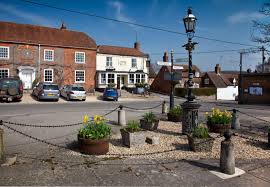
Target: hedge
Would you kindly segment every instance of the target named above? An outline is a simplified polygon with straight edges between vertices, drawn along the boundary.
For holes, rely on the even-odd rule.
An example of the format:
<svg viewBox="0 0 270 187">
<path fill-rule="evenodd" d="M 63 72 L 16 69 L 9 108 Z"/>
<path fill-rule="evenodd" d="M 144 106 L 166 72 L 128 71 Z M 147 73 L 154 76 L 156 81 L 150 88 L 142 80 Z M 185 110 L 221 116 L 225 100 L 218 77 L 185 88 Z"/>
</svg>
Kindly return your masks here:
<svg viewBox="0 0 270 187">
<path fill-rule="evenodd" d="M 216 88 L 192 88 L 192 93 L 196 96 L 208 96 L 215 95 L 217 91 Z M 185 97 L 187 94 L 187 88 L 175 88 L 175 95 L 181 97 Z"/>
</svg>

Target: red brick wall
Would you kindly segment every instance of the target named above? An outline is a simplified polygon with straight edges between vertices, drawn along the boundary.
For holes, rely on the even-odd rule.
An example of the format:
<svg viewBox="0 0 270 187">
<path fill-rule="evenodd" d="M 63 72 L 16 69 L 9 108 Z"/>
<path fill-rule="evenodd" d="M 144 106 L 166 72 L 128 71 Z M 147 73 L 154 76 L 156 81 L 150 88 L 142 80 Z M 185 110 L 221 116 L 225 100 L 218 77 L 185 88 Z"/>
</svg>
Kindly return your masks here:
<svg viewBox="0 0 270 187">
<path fill-rule="evenodd" d="M 158 74 L 156 76 L 150 87 L 152 91 L 158 92 L 161 93 L 165 93 L 169 94 L 171 89 L 171 86 L 170 81 L 164 80 L 164 76 L 165 72 L 169 72 L 168 68 L 165 66 L 163 66 L 160 70 Z"/>
</svg>

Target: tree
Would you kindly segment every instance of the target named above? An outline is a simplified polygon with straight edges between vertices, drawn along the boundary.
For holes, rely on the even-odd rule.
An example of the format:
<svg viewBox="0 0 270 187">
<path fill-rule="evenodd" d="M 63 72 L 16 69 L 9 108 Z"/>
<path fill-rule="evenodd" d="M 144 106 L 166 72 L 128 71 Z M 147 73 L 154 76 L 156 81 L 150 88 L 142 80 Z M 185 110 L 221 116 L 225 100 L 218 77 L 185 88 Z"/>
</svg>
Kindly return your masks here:
<svg viewBox="0 0 270 187">
<path fill-rule="evenodd" d="M 253 27 L 255 32 L 252 35 L 252 40 L 259 43 L 269 45 L 270 47 L 270 22 L 265 21 L 266 19 L 262 20 L 264 21 L 254 20 L 253 21 Z M 263 6 L 259 12 L 265 16 L 265 17 L 270 18 L 270 2 L 265 2 Z M 255 34 L 256 32 L 256 36 Z"/>
</svg>

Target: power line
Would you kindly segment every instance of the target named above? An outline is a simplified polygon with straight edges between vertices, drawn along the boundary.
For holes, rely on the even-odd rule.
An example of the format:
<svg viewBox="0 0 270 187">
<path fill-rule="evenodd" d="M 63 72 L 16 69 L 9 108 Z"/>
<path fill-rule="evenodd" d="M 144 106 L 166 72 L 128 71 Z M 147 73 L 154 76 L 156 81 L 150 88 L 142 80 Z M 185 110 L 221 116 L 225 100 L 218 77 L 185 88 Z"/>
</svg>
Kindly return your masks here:
<svg viewBox="0 0 270 187">
<path fill-rule="evenodd" d="M 57 9 L 63 11 L 65 11 L 78 14 L 87 16 L 94 17 L 101 19 L 127 24 L 136 26 L 160 31 L 165 32 L 181 35 L 186 35 L 186 33 L 184 33 L 167 29 L 159 27 L 157 27 L 141 24 L 128 21 L 125 21 L 107 17 L 98 15 L 94 13 L 88 13 L 75 10 L 58 7 L 46 4 L 35 2 L 27 0 L 19 0 L 17 1 L 25 2 L 31 4 L 49 8 Z M 195 35 L 194 37 L 202 39 L 207 40 L 224 43 L 236 45 L 246 46 L 255 47 L 259 47 L 254 45 L 241 43 L 236 42 L 228 41 L 217 39 L 201 36 Z"/>
</svg>

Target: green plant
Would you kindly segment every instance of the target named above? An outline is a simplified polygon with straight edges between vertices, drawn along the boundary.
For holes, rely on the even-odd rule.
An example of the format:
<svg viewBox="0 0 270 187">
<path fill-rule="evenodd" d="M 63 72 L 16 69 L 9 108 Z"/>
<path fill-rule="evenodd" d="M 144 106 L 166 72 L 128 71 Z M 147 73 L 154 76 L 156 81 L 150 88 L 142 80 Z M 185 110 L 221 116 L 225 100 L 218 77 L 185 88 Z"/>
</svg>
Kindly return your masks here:
<svg viewBox="0 0 270 187">
<path fill-rule="evenodd" d="M 140 130 L 140 125 L 138 121 L 136 121 L 132 120 L 134 121 L 129 121 L 126 128 L 124 129 L 127 131 L 131 133 L 140 131 L 141 129 Z"/>
<path fill-rule="evenodd" d="M 152 112 L 148 112 L 144 114 L 143 117 L 144 121 L 148 122 L 146 123 L 151 123 L 156 121 L 156 117 L 154 113 Z"/>
<path fill-rule="evenodd" d="M 106 86 L 109 88 L 114 88 L 116 84 L 114 83 L 110 83 Z"/>
<path fill-rule="evenodd" d="M 196 138 L 205 139 L 210 137 L 209 134 L 208 128 L 202 125 L 201 125 L 198 127 L 193 129 L 192 136 Z"/>
<path fill-rule="evenodd" d="M 138 88 L 144 88 L 145 87 L 145 83 L 141 82 L 140 83 L 136 83 L 135 86 Z"/>
<path fill-rule="evenodd" d="M 111 131 L 111 129 L 105 121 L 103 117 L 101 116 L 97 116 L 97 115 L 94 117 L 94 121 L 88 121 L 88 116 L 84 116 L 83 123 L 84 121 L 85 126 L 80 129 L 79 130 L 78 134 L 80 138 L 90 139 L 95 140 L 106 138 L 110 135 Z"/>
<path fill-rule="evenodd" d="M 210 116 L 207 112 L 206 115 L 208 124 L 227 124 L 231 122 L 232 117 L 231 112 L 229 112 L 226 110 L 223 111 L 217 108 L 213 108 L 211 114 L 210 112 Z"/>
<path fill-rule="evenodd" d="M 171 110 L 170 108 L 169 114 L 172 116 L 180 116 L 182 113 L 182 108 L 180 106 L 177 106 L 173 107 Z"/>
</svg>

